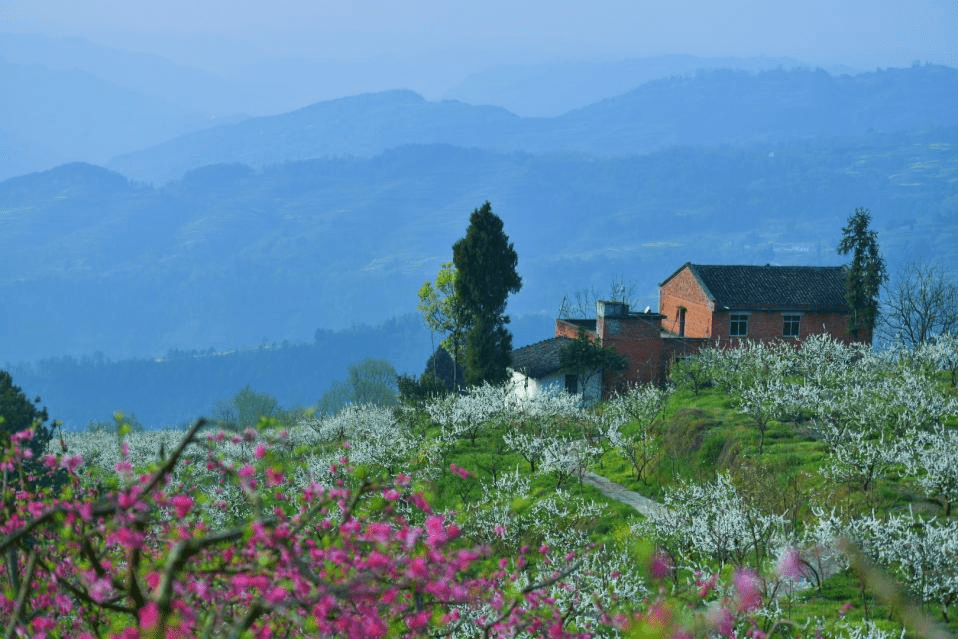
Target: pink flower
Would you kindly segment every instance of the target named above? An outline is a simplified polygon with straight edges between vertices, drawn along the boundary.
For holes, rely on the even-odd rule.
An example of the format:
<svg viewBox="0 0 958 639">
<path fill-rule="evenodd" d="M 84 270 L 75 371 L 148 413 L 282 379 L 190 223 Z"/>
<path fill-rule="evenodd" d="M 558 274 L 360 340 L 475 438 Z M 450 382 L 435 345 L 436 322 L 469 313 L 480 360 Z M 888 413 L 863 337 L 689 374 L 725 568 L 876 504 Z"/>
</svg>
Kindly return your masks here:
<svg viewBox="0 0 958 639">
<path fill-rule="evenodd" d="M 140 628 L 147 630 L 154 628 L 159 620 L 158 605 L 152 601 L 139 610 L 139 614 Z"/>
<path fill-rule="evenodd" d="M 431 614 L 430 610 L 423 610 L 407 618 L 406 623 L 409 629 L 413 631 L 419 631 L 423 629 L 428 625 Z"/>
<path fill-rule="evenodd" d="M 453 473 L 458 475 L 464 479 L 470 477 L 471 473 L 467 470 L 463 468 L 457 466 L 456 464 L 452 463 L 450 466 L 450 471 Z"/>
<path fill-rule="evenodd" d="M 176 495 L 171 500 L 172 503 L 177 512 L 177 517 L 181 519 L 185 517 L 193 507 L 194 503 L 193 498 L 187 495 Z"/>
<path fill-rule="evenodd" d="M 734 617 L 730 611 L 726 608 L 715 608 L 711 610 L 709 615 L 710 621 L 713 626 L 722 636 L 729 637 L 733 637 L 734 623 Z"/>
<path fill-rule="evenodd" d="M 74 473 L 79 466 L 83 463 L 83 458 L 79 455 L 75 455 L 64 458 L 61 463 L 70 473 Z"/>
<path fill-rule="evenodd" d="M 409 563 L 409 572 L 412 577 L 416 579 L 425 579 L 428 575 L 428 569 L 425 560 L 420 557 L 416 557 Z"/>
<path fill-rule="evenodd" d="M 282 601 L 287 597 L 287 591 L 283 587 L 277 586 L 271 590 L 266 594 L 265 599 L 270 603 L 274 604 L 278 603 Z"/>
<path fill-rule="evenodd" d="M 786 551 L 781 558 L 778 565 L 778 572 L 779 576 L 783 577 L 802 578 L 801 567 L 801 560 L 800 553 L 793 548 Z"/>
<path fill-rule="evenodd" d="M 279 485 L 283 483 L 284 479 L 284 474 L 280 471 L 276 469 L 272 468 L 266 468 L 267 480 L 267 485 L 271 487 Z"/>
<path fill-rule="evenodd" d="M 266 448 L 263 444 L 259 444 L 254 451 L 254 455 L 256 459 L 262 459 L 266 454 Z"/>
<path fill-rule="evenodd" d="M 737 593 L 739 611 L 746 611 L 758 608 L 761 604 L 761 594 L 759 591 L 759 582 L 755 573 L 750 570 L 743 569 L 736 572 L 733 578 L 733 583 Z"/>
<path fill-rule="evenodd" d="M 662 579 L 667 577 L 671 570 L 671 566 L 667 557 L 667 556 L 660 552 L 657 552 L 652 556 L 650 568 L 651 576 L 655 579 Z"/>
</svg>

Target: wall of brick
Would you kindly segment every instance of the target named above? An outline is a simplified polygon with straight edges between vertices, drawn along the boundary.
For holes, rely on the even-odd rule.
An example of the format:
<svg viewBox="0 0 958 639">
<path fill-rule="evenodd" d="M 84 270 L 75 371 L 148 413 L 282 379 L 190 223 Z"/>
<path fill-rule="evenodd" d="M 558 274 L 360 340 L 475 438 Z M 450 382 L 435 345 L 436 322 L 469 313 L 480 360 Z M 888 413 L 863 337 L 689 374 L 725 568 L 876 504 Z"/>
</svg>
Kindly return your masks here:
<svg viewBox="0 0 958 639">
<path fill-rule="evenodd" d="M 661 338 L 651 339 L 633 340 L 612 338 L 605 341 L 605 345 L 613 348 L 628 361 L 628 367 L 620 373 L 606 375 L 606 385 L 605 392 L 606 396 L 617 390 L 623 390 L 632 384 L 638 383 L 659 382 L 663 380 L 668 360 L 664 356 L 664 342 Z"/>
<path fill-rule="evenodd" d="M 663 345 L 660 326 L 661 315 L 654 314 L 627 314 L 623 316 L 607 316 L 599 315 L 597 319 L 597 331 L 602 340 L 603 345 L 614 349 L 628 361 L 628 367 L 620 373 L 607 375 L 605 391 L 606 395 L 616 390 L 621 390 L 632 384 L 661 381 L 665 363 L 663 356 Z"/>
<path fill-rule="evenodd" d="M 752 340 L 766 341 L 786 339 L 784 335 L 784 314 L 801 314 L 799 339 L 804 339 L 811 335 L 826 333 L 845 343 L 855 341 L 848 332 L 846 315 L 838 313 L 807 313 L 782 311 L 766 312 L 753 311 L 748 313 L 748 333 L 745 338 Z M 714 314 L 713 337 L 718 341 L 727 343 L 739 341 L 739 338 L 732 338 L 729 333 L 730 329 L 730 315 L 740 313 L 735 311 L 719 311 Z"/>
<path fill-rule="evenodd" d="M 712 312 L 714 305 L 702 289 L 697 279 L 686 265 L 677 274 L 660 287 L 659 313 L 666 315 L 662 322 L 662 328 L 676 335 L 680 333 L 680 307 L 686 308 L 684 335 L 693 338 L 703 338 L 712 336 Z"/>
<path fill-rule="evenodd" d="M 561 319 L 557 319 L 555 325 L 555 337 L 566 337 L 572 339 L 577 339 L 580 327 L 574 324 Z M 588 332 L 593 339 L 594 339 L 594 333 Z"/>
</svg>

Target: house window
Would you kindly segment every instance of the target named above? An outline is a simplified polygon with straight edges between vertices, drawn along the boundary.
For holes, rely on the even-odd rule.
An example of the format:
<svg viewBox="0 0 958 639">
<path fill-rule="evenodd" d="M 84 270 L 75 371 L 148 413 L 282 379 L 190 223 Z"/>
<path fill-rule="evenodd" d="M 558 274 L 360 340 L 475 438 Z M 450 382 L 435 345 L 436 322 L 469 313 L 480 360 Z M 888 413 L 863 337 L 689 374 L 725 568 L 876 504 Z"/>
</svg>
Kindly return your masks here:
<svg viewBox="0 0 958 639">
<path fill-rule="evenodd" d="M 686 312 L 688 310 L 684 307 L 679 307 L 679 336 L 685 336 L 685 330 Z"/>
<path fill-rule="evenodd" d="M 800 315 L 784 315 L 784 322 L 783 335 L 786 337 L 800 337 Z"/>
<path fill-rule="evenodd" d="M 578 393 L 579 390 L 578 377 L 576 374 L 565 374 L 565 390 L 569 393 L 574 395 Z"/>
<path fill-rule="evenodd" d="M 748 333 L 748 315 L 744 314 L 734 314 L 730 316 L 730 336 L 737 337 L 745 337 Z"/>
</svg>

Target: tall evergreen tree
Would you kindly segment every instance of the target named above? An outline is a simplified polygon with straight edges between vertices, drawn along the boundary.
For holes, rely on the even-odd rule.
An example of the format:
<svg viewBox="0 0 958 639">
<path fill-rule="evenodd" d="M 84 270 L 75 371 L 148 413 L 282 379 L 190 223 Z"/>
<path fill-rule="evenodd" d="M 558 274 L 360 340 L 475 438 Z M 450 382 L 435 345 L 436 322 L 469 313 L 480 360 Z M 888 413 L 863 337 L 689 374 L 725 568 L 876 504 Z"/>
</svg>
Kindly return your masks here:
<svg viewBox="0 0 958 639">
<path fill-rule="evenodd" d="M 510 320 L 505 311 L 508 295 L 520 291 L 521 279 L 517 272 L 518 257 L 512 243 L 503 231 L 503 221 L 492 212 L 491 204 L 487 201 L 471 214 L 466 236 L 453 245 L 453 261 L 458 274 L 455 283 L 455 291 L 465 314 L 467 328 L 465 365 L 466 383 L 472 385 L 484 382 L 498 383 L 506 380 L 512 347 L 512 337 L 506 326 Z"/>
<path fill-rule="evenodd" d="M 879 306 L 878 300 L 881 288 L 887 279 L 886 263 L 880 253 L 877 238 L 877 232 L 869 229 L 871 217 L 869 210 L 864 208 L 856 208 L 855 213 L 849 217 L 847 225 L 843 229 L 843 235 L 837 250 L 840 255 L 853 254 L 852 263 L 847 269 L 846 278 L 846 298 L 851 311 L 849 322 L 849 330 L 855 337 L 870 336 L 878 318 Z"/>
</svg>

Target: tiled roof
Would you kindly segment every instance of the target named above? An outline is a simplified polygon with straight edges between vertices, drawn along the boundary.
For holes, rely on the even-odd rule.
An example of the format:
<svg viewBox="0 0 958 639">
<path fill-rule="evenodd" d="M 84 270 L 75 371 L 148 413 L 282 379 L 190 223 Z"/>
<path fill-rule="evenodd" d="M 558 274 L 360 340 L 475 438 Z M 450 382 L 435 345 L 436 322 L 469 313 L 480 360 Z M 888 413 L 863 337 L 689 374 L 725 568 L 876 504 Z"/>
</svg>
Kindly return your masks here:
<svg viewBox="0 0 958 639">
<path fill-rule="evenodd" d="M 533 378 L 539 378 L 560 370 L 560 353 L 562 348 L 575 340 L 564 337 L 554 337 L 512 351 L 512 363 L 511 368 L 516 371 L 520 371 Z"/>
<path fill-rule="evenodd" d="M 845 267 L 700 265 L 688 264 L 692 272 L 696 276 L 708 295 L 714 300 L 716 310 L 728 309 L 735 310 L 794 310 L 847 312 L 845 273 Z"/>
</svg>

